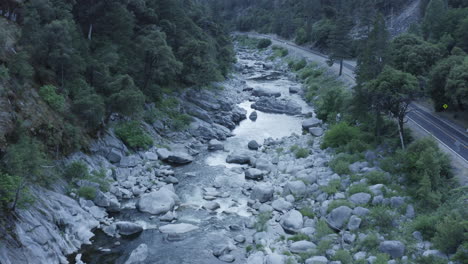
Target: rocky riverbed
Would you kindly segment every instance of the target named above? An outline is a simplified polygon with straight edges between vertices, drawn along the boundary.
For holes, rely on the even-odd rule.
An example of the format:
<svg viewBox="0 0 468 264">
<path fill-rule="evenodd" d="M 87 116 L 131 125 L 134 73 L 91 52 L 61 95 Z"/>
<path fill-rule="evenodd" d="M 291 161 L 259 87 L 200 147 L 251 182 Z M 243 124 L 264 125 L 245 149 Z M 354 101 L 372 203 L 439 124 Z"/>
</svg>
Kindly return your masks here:
<svg viewBox="0 0 468 264">
<path fill-rule="evenodd" d="M 367 260 L 370 264 L 376 260 L 375 251 L 385 252 L 395 259 L 410 260 L 422 254 L 446 257 L 442 253 L 430 249 L 430 243 L 422 240 L 421 234 L 413 233 L 414 241 L 402 241 L 388 238 L 383 233 L 374 233 L 376 248 L 367 250 L 357 246 L 371 234 L 360 230 L 370 224 L 370 206 L 385 204 L 394 209 L 394 226 L 414 218 L 414 210 L 407 197 L 390 195 L 393 191 L 381 184 L 369 186 L 369 192 L 349 193 L 353 185 L 364 183 L 365 179 L 354 181 L 348 176 L 335 174 L 328 165 L 332 157 L 331 151 L 319 149 L 326 125 L 314 118 L 313 108 L 303 101 L 299 82 L 282 61 L 266 62 L 271 51 L 259 52 L 238 48 L 238 60 L 234 77 L 219 85 L 225 89 L 199 91 L 189 90 L 179 96 L 184 103 L 181 110 L 192 116 L 194 121 L 186 131 L 170 132 L 161 121 L 145 125 L 160 147 L 132 153 L 110 130 L 91 146 L 91 154 L 75 153 L 64 162 L 82 160 L 93 170 L 103 170 L 112 182 L 108 193 L 99 192 L 93 202 L 70 193 L 71 198 L 61 194 L 59 190 L 37 195 L 50 198 L 37 203 L 32 210 L 20 212 L 20 222 L 15 225 L 18 231 L 17 244 L 10 243 L 0 247 L 0 263 L 123 263 L 127 264 L 146 263 L 182 264 L 237 263 L 263 264 L 290 263 L 342 263 L 332 260 L 340 249 L 351 252 L 354 260 Z M 376 155 L 368 152 L 367 160 L 350 165 L 351 171 L 357 175 L 381 169 L 372 165 Z M 323 190 L 338 181 L 339 185 L 333 194 Z M 80 186 L 94 186 L 93 182 L 81 181 Z M 304 155 L 297 155 L 299 150 L 305 151 Z M 415 246 L 408 250 L 408 242 Z M 343 202 L 339 207 L 335 201 Z"/>
</svg>

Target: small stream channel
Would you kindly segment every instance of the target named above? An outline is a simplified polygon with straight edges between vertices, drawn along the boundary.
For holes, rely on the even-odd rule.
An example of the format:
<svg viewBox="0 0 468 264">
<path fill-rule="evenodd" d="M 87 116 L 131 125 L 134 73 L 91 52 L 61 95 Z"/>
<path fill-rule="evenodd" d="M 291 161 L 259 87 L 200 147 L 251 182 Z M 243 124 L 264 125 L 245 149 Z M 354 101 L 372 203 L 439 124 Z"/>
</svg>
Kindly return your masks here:
<svg viewBox="0 0 468 264">
<path fill-rule="evenodd" d="M 102 232 L 97 232 L 92 245 L 83 247 L 82 253 L 82 260 L 89 264 L 124 263 L 132 251 L 142 243 L 148 244 L 149 255 L 144 263 L 179 264 L 201 264 L 224 263 L 212 255 L 212 249 L 217 245 L 222 244 L 239 234 L 250 236 L 255 231 L 241 228 L 248 217 L 252 216 L 250 209 L 247 205 L 248 197 L 242 193 L 242 188 L 246 181 L 242 172 L 241 165 L 227 164 L 225 160 L 228 154 L 235 151 L 249 151 L 247 145 L 250 140 L 256 140 L 261 145 L 266 138 L 279 138 L 302 133 L 302 116 L 290 116 L 282 114 L 270 114 L 257 111 L 258 117 L 256 121 L 244 120 L 233 131 L 234 136 L 227 139 L 224 143 L 225 150 L 213 152 L 204 151 L 198 155 L 195 161 L 188 165 L 175 168 L 175 176 L 180 182 L 174 187 L 181 200 L 181 206 L 177 209 L 178 223 L 187 223 L 199 226 L 197 230 L 181 235 L 172 235 L 162 234 L 157 227 L 168 223 L 160 222 L 158 218 L 139 212 L 135 209 L 125 210 L 114 216 L 116 219 L 135 222 L 144 226 L 145 230 L 138 236 L 118 238 L 110 238 Z M 284 73 L 275 80 L 252 81 L 247 79 L 262 72 L 255 71 L 241 76 L 246 79 L 248 86 L 282 93 L 281 97 L 290 99 L 302 106 L 303 113 L 310 113 L 314 110 L 304 102 L 298 94 L 289 94 L 289 86 L 299 86 L 299 83 L 289 80 Z M 203 197 L 204 188 L 212 188 L 221 193 L 222 197 L 214 200 L 220 204 L 220 208 L 215 211 L 206 210 L 201 207 L 207 202 Z M 258 60 L 244 52 L 239 60 L 241 64 L 260 69 Z M 235 263 L 246 263 L 244 250 L 237 250 L 231 253 L 236 257 Z M 238 105 L 247 111 L 247 117 L 253 110 L 250 101 L 244 101 Z"/>
</svg>

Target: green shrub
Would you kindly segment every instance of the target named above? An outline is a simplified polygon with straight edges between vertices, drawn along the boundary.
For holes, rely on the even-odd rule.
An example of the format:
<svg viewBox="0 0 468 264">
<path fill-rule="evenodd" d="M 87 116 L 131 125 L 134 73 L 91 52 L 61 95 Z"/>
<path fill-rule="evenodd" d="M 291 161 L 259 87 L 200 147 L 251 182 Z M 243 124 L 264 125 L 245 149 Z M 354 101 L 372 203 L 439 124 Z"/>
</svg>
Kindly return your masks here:
<svg viewBox="0 0 468 264">
<path fill-rule="evenodd" d="M 245 247 L 247 253 L 251 252 L 253 250 L 253 246 L 251 245 L 247 245 L 246 248 Z"/>
<path fill-rule="evenodd" d="M 326 236 L 335 232 L 328 226 L 328 224 L 323 220 L 319 220 L 316 225 L 316 229 L 315 238 L 317 240 L 319 240 L 325 236 Z"/>
<path fill-rule="evenodd" d="M 308 149 L 302 148 L 300 148 L 295 151 L 295 156 L 297 159 L 301 158 L 305 158 L 309 156 L 310 152 Z"/>
<path fill-rule="evenodd" d="M 350 174 L 351 172 L 349 168 L 350 163 L 342 160 L 336 160 L 338 161 L 333 161 L 329 164 L 333 171 L 339 175 Z"/>
<path fill-rule="evenodd" d="M 272 44 L 272 41 L 269 39 L 262 39 L 258 42 L 257 47 L 259 49 L 264 49 L 268 47 Z"/>
<path fill-rule="evenodd" d="M 435 247 L 448 254 L 456 253 L 457 249 L 463 242 L 468 240 L 468 222 L 467 218 L 463 218 L 460 214 L 456 213 L 451 214 L 446 216 L 436 226 L 436 232 L 433 241 Z"/>
<path fill-rule="evenodd" d="M 338 200 L 333 200 L 328 206 L 327 211 L 328 213 L 332 211 L 332 210 L 341 206 L 346 206 L 352 208 L 354 208 L 354 204 L 350 202 L 347 200 L 340 199 Z"/>
<path fill-rule="evenodd" d="M 368 250 L 369 251 L 378 248 L 380 242 L 378 236 L 374 233 L 370 233 L 372 234 L 369 234 L 359 243 L 360 247 L 364 250 Z"/>
<path fill-rule="evenodd" d="M 310 240 L 309 236 L 305 234 L 301 233 L 297 233 L 299 234 L 296 234 L 288 238 L 288 240 L 295 241 Z"/>
<path fill-rule="evenodd" d="M 446 264 L 448 263 L 447 260 L 441 259 L 440 257 L 432 256 L 421 256 L 417 258 L 415 263 L 420 264 L 429 264 L 427 263 L 434 264 Z"/>
<path fill-rule="evenodd" d="M 372 264 L 388 264 L 388 262 L 390 259 L 388 254 L 380 253 L 382 254 L 377 254 L 376 257 L 377 257 L 374 263 Z M 426 262 L 429 263 L 434 263 L 432 262 Z"/>
<path fill-rule="evenodd" d="M 69 180 L 78 179 L 85 179 L 89 177 L 89 171 L 87 165 L 80 161 L 75 161 L 68 165 L 63 174 L 65 178 Z"/>
<path fill-rule="evenodd" d="M 282 47 L 275 45 L 271 47 L 272 48 L 274 52 L 270 59 L 273 59 L 279 57 L 284 57 L 288 55 L 288 50 Z"/>
<path fill-rule="evenodd" d="M 302 69 L 307 66 L 307 61 L 304 59 L 299 60 L 298 62 L 294 63 L 293 68 L 291 68 L 295 71 L 298 71 Z"/>
<path fill-rule="evenodd" d="M 267 212 L 263 212 L 258 215 L 257 216 L 257 221 L 255 225 L 256 230 L 259 232 L 266 231 L 267 229 L 267 225 L 266 225 L 269 219 L 270 221 L 272 214 L 272 213 L 268 211 Z"/>
<path fill-rule="evenodd" d="M 299 146 L 295 144 L 296 145 L 291 146 L 290 149 L 291 152 L 294 152 L 299 149 Z"/>
<path fill-rule="evenodd" d="M 336 148 L 344 146 L 350 142 L 355 139 L 359 139 L 361 132 L 359 128 L 351 126 L 344 122 L 342 122 L 332 126 L 325 134 L 323 142 L 320 148 L 324 149 L 329 147 Z"/>
<path fill-rule="evenodd" d="M 376 206 L 370 210 L 370 216 L 372 220 L 374 225 L 382 228 L 382 230 L 386 231 L 390 230 L 393 226 L 393 222 L 395 218 L 395 214 L 386 207 L 382 206 Z"/>
<path fill-rule="evenodd" d="M 283 152 L 284 150 L 284 148 L 280 147 L 276 149 L 277 154 L 279 154 Z"/>
<path fill-rule="evenodd" d="M 327 186 L 321 186 L 321 190 L 329 195 L 333 195 L 333 194 L 337 193 L 341 186 L 341 181 L 338 179 L 334 179 L 329 182 Z"/>
<path fill-rule="evenodd" d="M 352 256 L 351 255 L 348 251 L 344 250 L 340 250 L 336 251 L 335 255 L 333 255 L 331 259 L 335 261 L 341 261 L 342 264 L 352 264 L 353 262 Z"/>
<path fill-rule="evenodd" d="M 363 183 L 358 183 L 360 184 L 354 184 L 349 187 L 348 191 L 348 195 L 350 196 L 357 193 L 367 193 L 372 195 L 373 194 L 368 187 L 368 185 Z"/>
<path fill-rule="evenodd" d="M 436 232 L 436 225 L 439 220 L 440 220 L 440 216 L 436 214 L 422 214 L 424 215 L 419 215 L 412 221 L 411 225 L 414 230 L 417 231 L 421 232 L 422 235 L 425 240 L 431 240 L 434 236 Z"/>
<path fill-rule="evenodd" d="M 451 258 L 455 261 L 459 261 L 461 263 L 462 263 L 468 259 L 468 241 L 466 241 L 461 245 L 460 245 L 457 251 L 453 257 Z"/>
<path fill-rule="evenodd" d="M 153 145 L 153 141 L 151 137 L 141 128 L 139 122 L 135 121 L 129 121 L 131 122 L 119 123 L 115 128 L 115 132 L 117 136 L 125 142 L 125 144 L 133 148 L 140 148 L 147 149 Z"/>
<path fill-rule="evenodd" d="M 176 114 L 178 115 L 173 115 L 171 119 L 171 125 L 175 131 L 181 131 L 187 128 L 190 124 L 192 120 L 192 117 L 186 114 Z"/>
<path fill-rule="evenodd" d="M 44 101 L 53 109 L 59 112 L 63 111 L 65 107 L 65 99 L 62 95 L 58 94 L 57 93 L 57 89 L 55 86 L 51 85 L 43 85 L 39 90 L 39 94 Z"/>
<path fill-rule="evenodd" d="M 318 256 L 319 255 L 325 255 L 327 250 L 330 249 L 333 243 L 333 241 L 327 239 L 323 239 L 321 240 L 320 240 L 316 248 Z"/>
<path fill-rule="evenodd" d="M 372 185 L 379 184 L 383 184 L 385 185 L 390 184 L 390 180 L 389 177 L 387 177 L 386 173 L 381 171 L 372 171 L 367 173 L 363 176 L 367 179 L 368 184 Z"/>
<path fill-rule="evenodd" d="M 309 217 L 307 218 L 313 219 L 315 216 L 315 214 L 310 207 L 307 207 L 300 209 L 301 214 L 304 216 Z"/>
<path fill-rule="evenodd" d="M 109 191 L 110 187 L 110 183 L 108 179 L 106 179 L 106 174 L 104 170 L 102 169 L 100 170 L 94 171 L 89 175 L 88 180 L 96 183 L 99 184 L 100 190 L 104 192 L 105 192 Z"/>
<path fill-rule="evenodd" d="M 79 196 L 89 200 L 94 200 L 96 196 L 97 192 L 97 191 L 94 187 L 88 186 L 83 186 L 78 189 L 77 193 Z"/>
<path fill-rule="evenodd" d="M 359 139 L 352 139 L 351 141 L 344 146 L 343 150 L 347 152 L 348 153 L 354 154 L 355 153 L 360 153 L 371 148 L 371 146 L 363 141 Z"/>
</svg>

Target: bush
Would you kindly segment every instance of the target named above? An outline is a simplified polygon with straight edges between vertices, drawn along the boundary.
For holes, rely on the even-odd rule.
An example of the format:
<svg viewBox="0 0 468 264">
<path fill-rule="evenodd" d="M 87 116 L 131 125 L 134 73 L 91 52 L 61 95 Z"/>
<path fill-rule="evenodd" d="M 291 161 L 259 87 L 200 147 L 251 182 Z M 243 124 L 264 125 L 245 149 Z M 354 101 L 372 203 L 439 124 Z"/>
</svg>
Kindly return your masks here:
<svg viewBox="0 0 468 264">
<path fill-rule="evenodd" d="M 321 186 L 321 190 L 329 195 L 333 195 L 333 194 L 337 193 L 341 186 L 341 181 L 338 179 L 334 179 L 329 182 L 327 186 Z"/>
<path fill-rule="evenodd" d="M 77 193 L 79 196 L 84 198 L 88 200 L 94 200 L 96 196 L 97 192 L 97 191 L 94 187 L 88 186 L 83 186 L 78 189 Z"/>
<path fill-rule="evenodd" d="M 319 255 L 325 255 L 327 250 L 330 249 L 333 243 L 333 241 L 327 239 L 323 239 L 321 240 L 320 240 L 316 248 L 318 256 Z"/>
<path fill-rule="evenodd" d="M 39 94 L 44 101 L 53 109 L 59 112 L 63 112 L 65 107 L 65 98 L 61 95 L 57 94 L 57 89 L 55 86 L 51 85 L 43 85 L 39 90 Z"/>
<path fill-rule="evenodd" d="M 351 172 L 349 168 L 350 163 L 342 160 L 339 160 L 335 161 L 335 160 L 329 163 L 330 166 L 334 172 L 340 175 L 346 174 L 350 174 Z"/>
<path fill-rule="evenodd" d="M 375 249 L 379 247 L 380 242 L 378 236 L 374 233 L 370 233 L 372 234 L 368 234 L 359 244 L 361 246 L 361 250 L 366 250 L 370 251 Z"/>
<path fill-rule="evenodd" d="M 360 184 L 354 184 L 349 187 L 348 191 L 348 195 L 350 196 L 357 193 L 367 193 L 372 195 L 373 194 L 368 187 L 368 185 L 363 183 L 358 183 Z"/>
<path fill-rule="evenodd" d="M 182 131 L 183 130 L 189 126 L 192 120 L 192 117 L 186 114 L 182 114 L 178 113 L 177 114 L 173 114 L 171 120 L 171 124 L 170 124 L 174 130 L 178 131 Z"/>
<path fill-rule="evenodd" d="M 300 210 L 300 211 L 302 215 L 311 219 L 313 219 L 315 216 L 315 214 L 310 207 L 306 207 L 301 209 Z"/>
<path fill-rule="evenodd" d="M 341 261 L 342 264 L 352 264 L 353 262 L 352 256 L 351 255 L 348 251 L 344 250 L 340 250 L 336 251 L 335 255 L 332 256 L 332 260 L 337 261 Z"/>
<path fill-rule="evenodd" d="M 468 240 L 468 220 L 457 213 L 453 213 L 449 215 L 444 217 L 441 222 L 436 225 L 436 232 L 433 241 L 434 244 L 437 248 L 448 254 L 456 253 L 457 249 L 463 242 Z"/>
<path fill-rule="evenodd" d="M 257 217 L 257 221 L 255 225 L 256 230 L 259 232 L 266 231 L 267 229 L 267 225 L 268 219 L 269 221 L 272 215 L 271 212 L 267 211 L 268 212 L 263 212 L 258 215 Z"/>
<path fill-rule="evenodd" d="M 153 145 L 153 141 L 151 137 L 141 128 L 139 122 L 135 121 L 129 121 L 131 122 L 119 123 L 115 128 L 115 132 L 117 136 L 125 142 L 125 144 L 133 148 L 140 148 L 147 149 Z"/>
<path fill-rule="evenodd" d="M 78 161 L 75 161 L 68 165 L 63 174 L 65 178 L 69 180 L 78 179 L 84 179 L 89 177 L 89 173 L 87 165 L 82 162 Z"/>
<path fill-rule="evenodd" d="M 336 148 L 344 146 L 353 140 L 359 139 L 361 132 L 359 128 L 351 126 L 344 122 L 342 122 L 332 126 L 325 134 L 323 142 L 320 148 L 324 149 L 329 147 Z"/>
<path fill-rule="evenodd" d="M 417 231 L 421 232 L 422 235 L 425 240 L 431 240 L 434 236 L 436 232 L 436 225 L 440 218 L 441 217 L 435 214 L 427 214 L 425 215 L 419 215 L 413 220 L 412 224 L 412 228 Z"/>
<path fill-rule="evenodd" d="M 377 257 L 374 263 L 372 264 L 388 264 L 388 263 L 390 259 L 388 254 L 377 254 L 376 257 Z M 434 263 L 432 262 L 426 262 L 429 263 Z"/>
<path fill-rule="evenodd" d="M 308 149 L 302 148 L 300 148 L 295 151 L 295 156 L 297 159 L 301 158 L 305 158 L 309 156 L 310 152 Z"/>
<path fill-rule="evenodd" d="M 301 59 L 301 60 L 295 63 L 294 63 L 292 68 L 294 71 L 298 71 L 302 69 L 307 66 L 307 61 L 305 59 Z"/>
<path fill-rule="evenodd" d="M 323 220 L 319 220 L 316 225 L 316 229 L 315 238 L 317 240 L 319 240 L 325 236 L 331 234 L 335 232 L 328 226 L 328 224 Z"/>
<path fill-rule="evenodd" d="M 390 184 L 390 180 L 388 176 L 387 176 L 385 172 L 377 171 L 372 171 L 367 173 L 363 176 L 366 178 L 369 185 L 382 184 L 383 184 L 385 185 Z"/>
<path fill-rule="evenodd" d="M 269 39 L 262 39 L 258 42 L 257 47 L 259 49 L 264 49 L 268 47 L 272 44 L 272 41 Z"/>
<path fill-rule="evenodd" d="M 289 52 L 288 51 L 288 50 L 282 47 L 275 45 L 273 46 L 272 47 L 272 48 L 274 52 L 271 58 L 272 59 L 276 58 L 277 57 L 283 57 L 287 56 Z"/>
<path fill-rule="evenodd" d="M 296 145 L 292 145 L 290 148 L 290 151 L 293 152 L 294 152 L 299 149 L 299 146 L 295 144 Z"/>
<path fill-rule="evenodd" d="M 393 222 L 395 218 L 395 214 L 387 208 L 382 206 L 378 206 L 371 209 L 370 216 L 373 221 L 373 224 L 382 228 L 382 230 L 386 231 L 392 228 L 393 226 Z"/>
</svg>

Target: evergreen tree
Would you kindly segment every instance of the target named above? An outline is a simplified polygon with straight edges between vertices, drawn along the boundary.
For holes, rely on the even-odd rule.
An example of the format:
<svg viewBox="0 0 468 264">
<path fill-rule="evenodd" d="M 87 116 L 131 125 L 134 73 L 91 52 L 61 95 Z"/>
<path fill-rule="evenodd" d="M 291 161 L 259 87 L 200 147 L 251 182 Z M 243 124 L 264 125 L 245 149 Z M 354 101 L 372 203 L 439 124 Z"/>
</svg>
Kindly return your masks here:
<svg viewBox="0 0 468 264">
<path fill-rule="evenodd" d="M 343 64 L 343 60 L 350 57 L 350 48 L 351 40 L 349 36 L 349 31 L 351 27 L 351 23 L 344 12 L 343 10 L 342 12 L 338 14 L 335 20 L 335 24 L 333 28 L 330 33 L 328 41 L 328 45 L 330 50 L 329 58 L 332 65 L 334 61 L 339 61 L 340 65 L 339 75 L 342 76 Z"/>
<path fill-rule="evenodd" d="M 444 25 L 444 20 L 446 9 L 446 5 L 443 0 L 431 0 L 428 5 L 426 9 L 424 18 L 422 24 L 423 33 L 425 40 L 429 39 L 438 40 L 442 37 Z"/>
</svg>

